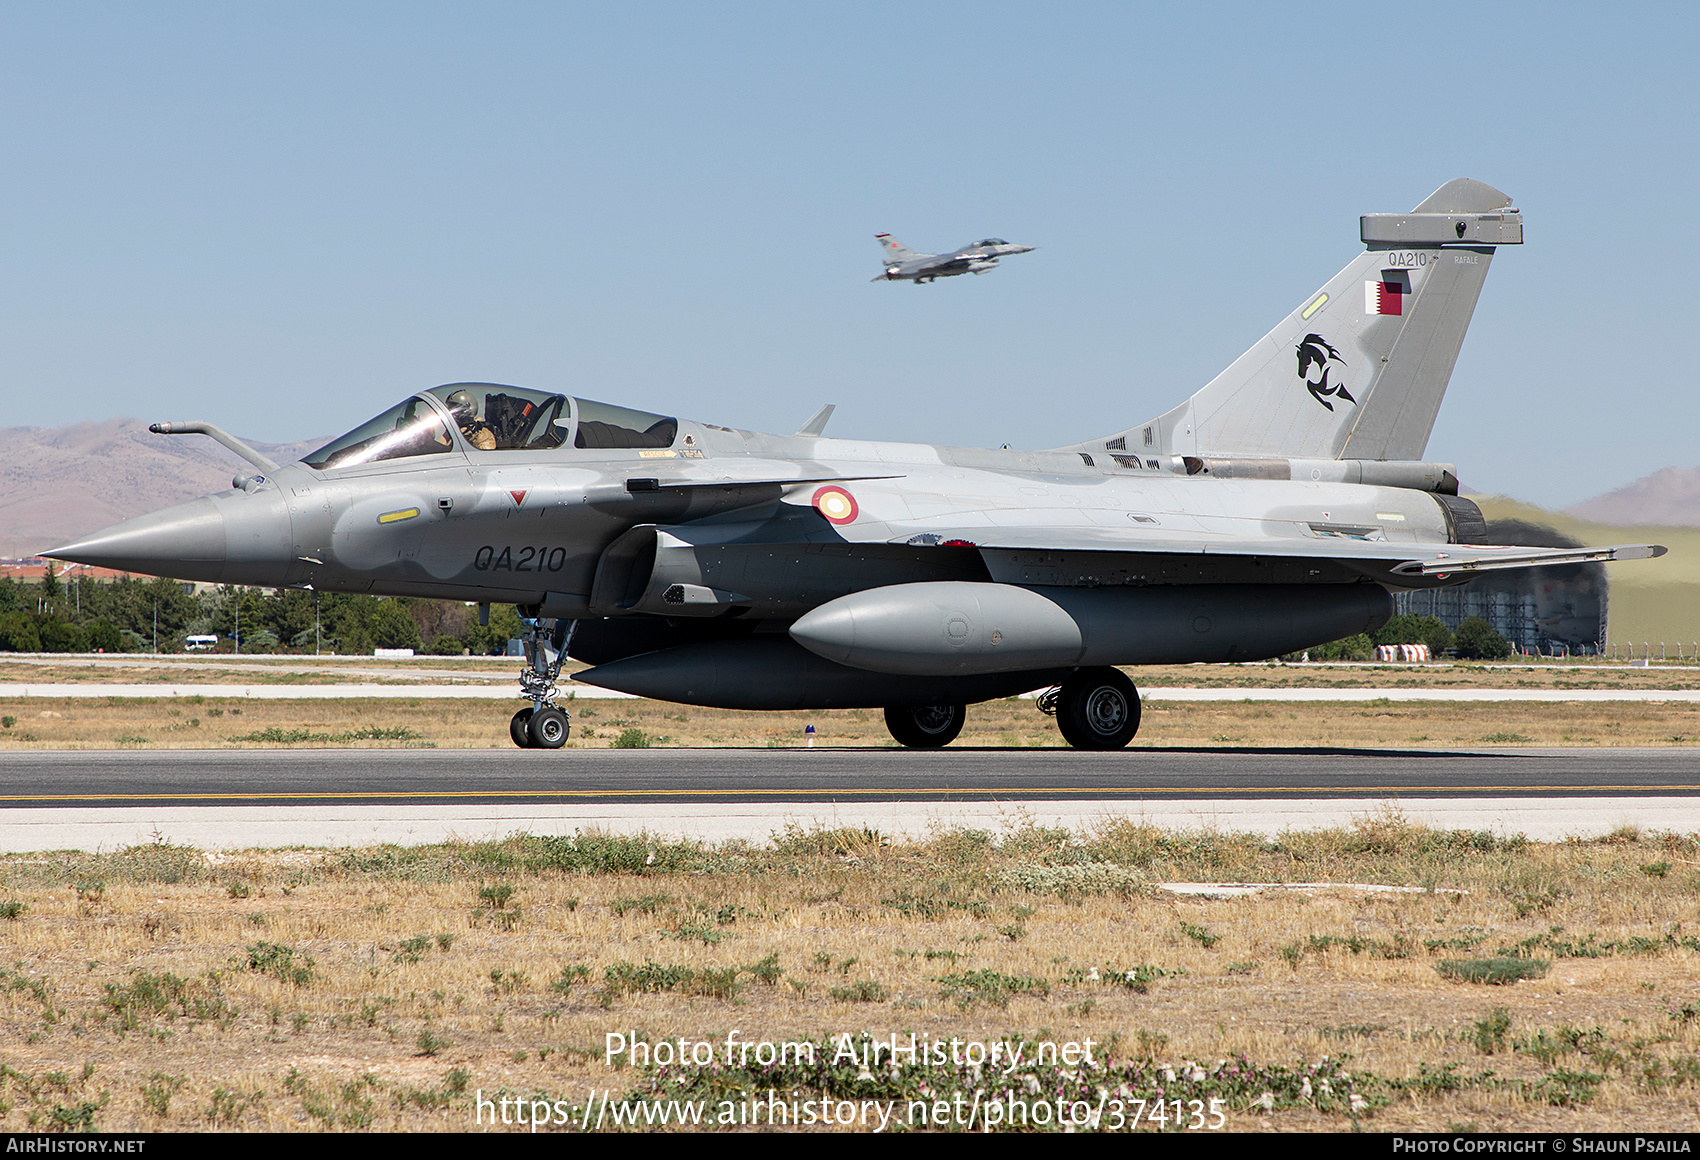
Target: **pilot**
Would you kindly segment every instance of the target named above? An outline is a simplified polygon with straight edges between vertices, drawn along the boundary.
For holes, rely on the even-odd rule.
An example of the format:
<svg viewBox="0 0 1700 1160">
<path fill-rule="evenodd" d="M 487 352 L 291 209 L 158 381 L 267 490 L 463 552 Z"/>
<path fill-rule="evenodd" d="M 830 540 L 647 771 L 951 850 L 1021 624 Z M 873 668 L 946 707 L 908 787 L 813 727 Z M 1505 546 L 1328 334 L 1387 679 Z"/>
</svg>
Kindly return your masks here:
<svg viewBox="0 0 1700 1160">
<path fill-rule="evenodd" d="M 496 437 L 490 425 L 477 418 L 477 405 L 468 391 L 461 389 L 453 392 L 446 398 L 446 403 L 466 440 L 475 448 L 487 451 L 496 449 Z"/>
</svg>

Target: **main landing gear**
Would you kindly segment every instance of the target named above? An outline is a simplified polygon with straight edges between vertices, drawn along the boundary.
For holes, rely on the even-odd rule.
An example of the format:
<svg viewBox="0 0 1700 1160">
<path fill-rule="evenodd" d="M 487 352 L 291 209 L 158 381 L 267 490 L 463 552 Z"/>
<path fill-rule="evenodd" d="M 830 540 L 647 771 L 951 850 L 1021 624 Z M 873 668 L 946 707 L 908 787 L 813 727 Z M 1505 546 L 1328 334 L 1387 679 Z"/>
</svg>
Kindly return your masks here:
<svg viewBox="0 0 1700 1160">
<path fill-rule="evenodd" d="M 521 617 L 521 638 L 527 666 L 520 673 L 521 695 L 534 703 L 518 711 L 510 721 L 510 735 L 516 746 L 524 748 L 559 749 L 566 743 L 570 733 L 570 717 L 565 711 L 554 704 L 555 688 L 576 621 L 557 619 L 546 629 L 541 619 Z"/>
<path fill-rule="evenodd" d="M 1040 695 L 1038 706 L 1042 712 L 1055 715 L 1059 730 L 1072 747 L 1092 750 L 1110 750 L 1125 747 L 1138 731 L 1142 706 L 1133 683 L 1119 670 L 1108 667 L 1095 667 L 1074 671 L 1060 686 Z"/>
<path fill-rule="evenodd" d="M 1140 699 L 1132 682 L 1121 671 L 1106 666 L 1076 670 L 1060 685 L 1039 696 L 1039 711 L 1056 717 L 1060 732 L 1072 747 L 1090 750 L 1110 750 L 1125 747 L 1138 731 L 1141 713 Z M 940 748 L 957 738 L 966 720 L 966 707 L 960 703 L 919 707 L 886 708 L 885 719 L 892 737 L 905 747 Z"/>
<path fill-rule="evenodd" d="M 920 707 L 889 707 L 885 709 L 885 720 L 892 737 L 905 747 L 920 748 L 938 748 L 948 745 L 960 732 L 966 721 L 966 707 L 963 703 Z"/>
</svg>

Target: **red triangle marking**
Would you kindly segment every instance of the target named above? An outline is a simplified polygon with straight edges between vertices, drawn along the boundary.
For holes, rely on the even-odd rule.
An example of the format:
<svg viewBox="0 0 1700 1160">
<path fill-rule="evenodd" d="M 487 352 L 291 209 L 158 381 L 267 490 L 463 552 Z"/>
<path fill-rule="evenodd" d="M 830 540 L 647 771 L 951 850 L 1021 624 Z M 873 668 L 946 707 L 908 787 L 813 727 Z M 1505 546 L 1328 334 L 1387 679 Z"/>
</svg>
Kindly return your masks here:
<svg viewBox="0 0 1700 1160">
<path fill-rule="evenodd" d="M 517 507 L 522 506 L 525 498 L 529 490 L 510 490 L 508 494 L 512 497 Z"/>
</svg>

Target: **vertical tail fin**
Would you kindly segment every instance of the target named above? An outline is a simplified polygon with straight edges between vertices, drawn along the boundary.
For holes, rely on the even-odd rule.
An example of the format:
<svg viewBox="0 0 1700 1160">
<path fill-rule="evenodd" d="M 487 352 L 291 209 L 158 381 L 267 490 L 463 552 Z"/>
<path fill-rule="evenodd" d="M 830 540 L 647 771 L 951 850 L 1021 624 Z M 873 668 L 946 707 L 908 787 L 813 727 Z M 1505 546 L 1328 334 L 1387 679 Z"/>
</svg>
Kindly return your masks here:
<svg viewBox="0 0 1700 1160">
<path fill-rule="evenodd" d="M 1444 185 L 1408 215 L 1364 215 L 1360 233 L 1367 250 L 1189 400 L 1156 419 L 1103 441 L 1152 454 L 1420 461 L 1496 246 L 1522 242 L 1522 220 L 1506 195 L 1478 181 L 1459 178 Z"/>
<path fill-rule="evenodd" d="M 882 248 L 886 265 L 895 264 L 904 262 L 921 256 L 887 233 L 875 235 Z"/>
</svg>

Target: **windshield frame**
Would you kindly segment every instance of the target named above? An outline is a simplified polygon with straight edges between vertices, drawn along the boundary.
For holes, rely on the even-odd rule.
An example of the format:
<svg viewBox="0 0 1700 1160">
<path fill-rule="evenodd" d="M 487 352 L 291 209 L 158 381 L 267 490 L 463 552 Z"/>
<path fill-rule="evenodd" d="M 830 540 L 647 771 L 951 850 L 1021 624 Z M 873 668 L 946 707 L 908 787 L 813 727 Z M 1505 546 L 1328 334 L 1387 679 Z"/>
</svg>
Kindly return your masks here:
<svg viewBox="0 0 1700 1160">
<path fill-rule="evenodd" d="M 334 439 L 303 456 L 298 462 L 310 470 L 321 473 L 347 471 L 428 458 L 443 454 L 465 455 L 466 445 L 452 416 L 440 401 L 423 392 L 416 392 Z M 336 457 L 364 444 L 373 444 L 383 437 L 382 429 L 362 440 L 347 442 L 346 446 L 339 447 L 364 429 L 401 411 L 410 404 L 423 399 L 427 415 L 437 427 L 439 434 L 447 434 L 448 442 L 440 447 L 410 453 L 361 459 L 356 462 L 334 461 Z M 428 425 L 416 410 L 413 429 L 416 438 Z"/>
<path fill-rule="evenodd" d="M 402 461 L 414 461 L 446 453 L 459 454 L 462 462 L 491 463 L 513 452 L 537 454 L 564 452 L 576 459 L 587 454 L 594 459 L 636 451 L 645 454 L 671 451 L 683 433 L 678 417 L 584 398 L 578 395 L 494 383 L 456 382 L 417 391 L 358 426 L 301 457 L 298 463 L 316 473 L 352 471 L 358 469 L 397 470 Z M 455 391 L 464 389 L 480 398 L 470 421 L 477 428 L 491 430 L 490 396 L 503 395 L 522 401 L 529 400 L 538 412 L 522 444 L 483 446 L 462 425 L 462 415 L 447 402 Z M 440 445 L 354 461 L 355 457 L 388 440 L 399 446 L 409 446 L 430 427 L 435 428 L 429 439 Z M 415 422 L 405 431 L 397 426 L 392 436 L 384 421 L 401 422 L 412 405 Z M 546 423 L 557 441 L 538 447 L 537 427 Z M 409 463 L 400 469 L 427 467 L 429 463 Z M 512 425 L 496 418 L 497 429 Z M 416 410 L 422 399 L 425 412 Z"/>
</svg>

